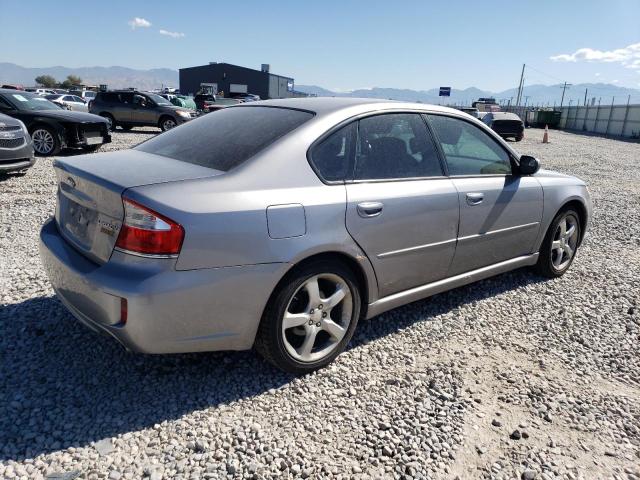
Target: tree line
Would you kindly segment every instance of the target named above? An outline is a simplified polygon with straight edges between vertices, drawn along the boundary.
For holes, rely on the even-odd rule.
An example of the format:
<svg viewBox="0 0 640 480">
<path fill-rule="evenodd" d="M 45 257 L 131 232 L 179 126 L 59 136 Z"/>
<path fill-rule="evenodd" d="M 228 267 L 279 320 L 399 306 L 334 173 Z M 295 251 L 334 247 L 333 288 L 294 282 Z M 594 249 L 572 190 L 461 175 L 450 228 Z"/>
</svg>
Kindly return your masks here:
<svg viewBox="0 0 640 480">
<path fill-rule="evenodd" d="M 61 88 L 68 89 L 75 85 L 79 85 L 82 84 L 82 79 L 78 76 L 72 75 L 68 75 L 64 81 L 60 82 L 50 75 L 40 75 L 35 78 L 36 84 L 45 88 Z"/>
</svg>

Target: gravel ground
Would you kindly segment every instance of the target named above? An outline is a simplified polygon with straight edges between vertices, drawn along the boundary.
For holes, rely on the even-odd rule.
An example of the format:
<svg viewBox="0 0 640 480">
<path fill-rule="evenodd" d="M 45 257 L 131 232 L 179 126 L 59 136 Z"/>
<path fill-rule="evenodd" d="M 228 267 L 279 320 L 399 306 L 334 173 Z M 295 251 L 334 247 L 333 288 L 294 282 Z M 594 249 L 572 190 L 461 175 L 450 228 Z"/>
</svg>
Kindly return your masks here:
<svg viewBox="0 0 640 480">
<path fill-rule="evenodd" d="M 397 309 L 360 325 L 349 350 L 330 367 L 299 379 L 275 370 L 251 352 L 155 356 L 129 355 L 114 342 L 92 333 L 74 321 L 53 296 L 36 254 L 38 229 L 54 209 L 55 181 L 50 159 L 42 159 L 23 177 L 10 177 L 0 183 L 0 478 L 216 479 L 221 478 L 537 478 L 593 478 L 640 479 L 640 199 L 640 144 L 552 131 L 550 145 L 541 144 L 542 131 L 530 129 L 518 150 L 538 156 L 545 167 L 575 174 L 589 182 L 595 209 L 591 230 L 568 274 L 551 282 L 522 269 Z M 155 129 L 114 134 L 114 141 L 106 150 L 124 148 L 147 138 Z"/>
</svg>

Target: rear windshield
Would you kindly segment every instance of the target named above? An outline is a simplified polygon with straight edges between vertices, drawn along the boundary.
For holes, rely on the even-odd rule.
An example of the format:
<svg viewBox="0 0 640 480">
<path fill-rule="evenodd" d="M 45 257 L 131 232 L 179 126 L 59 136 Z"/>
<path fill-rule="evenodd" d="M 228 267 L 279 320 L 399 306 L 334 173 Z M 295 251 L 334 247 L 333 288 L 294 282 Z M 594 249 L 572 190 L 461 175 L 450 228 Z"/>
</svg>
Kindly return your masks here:
<svg viewBox="0 0 640 480">
<path fill-rule="evenodd" d="M 153 138 L 134 148 L 135 149 L 175 159 L 181 161 L 226 172 L 240 165 L 278 139 L 301 125 L 313 117 L 313 113 L 285 108 L 242 106 L 244 107 L 231 107 L 207 114 Z"/>
</svg>

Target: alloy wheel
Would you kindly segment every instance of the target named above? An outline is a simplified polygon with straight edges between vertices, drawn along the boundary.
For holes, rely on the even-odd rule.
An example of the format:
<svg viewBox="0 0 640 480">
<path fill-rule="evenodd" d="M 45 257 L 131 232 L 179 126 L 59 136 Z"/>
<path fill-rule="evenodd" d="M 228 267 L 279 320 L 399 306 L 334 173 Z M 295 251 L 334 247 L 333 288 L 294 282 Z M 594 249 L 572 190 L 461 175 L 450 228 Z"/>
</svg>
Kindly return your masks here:
<svg viewBox="0 0 640 480">
<path fill-rule="evenodd" d="M 176 125 L 175 121 L 172 119 L 167 119 L 163 121 L 163 129 L 166 131 L 171 129 L 175 127 Z"/>
<path fill-rule="evenodd" d="M 556 270 L 562 270 L 566 268 L 571 261 L 575 253 L 578 240 L 578 220 L 574 215 L 569 213 L 562 218 L 558 224 L 551 245 L 551 260 L 553 265 Z"/>
<path fill-rule="evenodd" d="M 48 130 L 44 129 L 38 129 L 33 132 L 32 137 L 34 149 L 38 154 L 45 155 L 50 154 L 54 150 L 55 146 L 55 141 L 52 135 Z"/>
<path fill-rule="evenodd" d="M 344 279 L 335 274 L 326 273 L 315 275 L 307 279 L 296 291 L 290 300 L 285 311 L 282 321 L 282 336 L 285 348 L 291 357 L 298 361 L 307 363 L 318 361 L 331 354 L 338 346 L 345 336 L 352 321 L 353 309 L 353 297 L 350 287 Z"/>
</svg>

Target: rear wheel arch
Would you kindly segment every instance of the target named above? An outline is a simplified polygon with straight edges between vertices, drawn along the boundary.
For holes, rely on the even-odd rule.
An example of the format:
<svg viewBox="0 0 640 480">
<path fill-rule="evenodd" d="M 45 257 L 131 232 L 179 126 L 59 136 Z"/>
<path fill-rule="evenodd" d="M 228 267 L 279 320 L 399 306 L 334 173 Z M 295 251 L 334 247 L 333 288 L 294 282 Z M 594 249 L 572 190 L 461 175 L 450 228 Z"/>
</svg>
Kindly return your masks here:
<svg viewBox="0 0 640 480">
<path fill-rule="evenodd" d="M 361 317 L 365 318 L 370 295 L 369 288 L 369 283 L 365 271 L 355 258 L 348 254 L 336 251 L 330 251 L 311 255 L 293 264 L 286 272 L 275 286 L 268 300 L 267 305 L 271 302 L 272 298 L 294 273 L 312 263 L 327 261 L 336 261 L 341 263 L 350 269 L 356 278 L 362 302 L 361 309 Z"/>
</svg>

